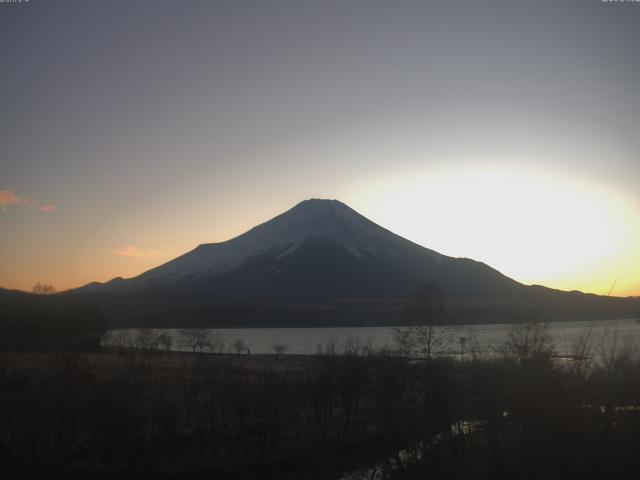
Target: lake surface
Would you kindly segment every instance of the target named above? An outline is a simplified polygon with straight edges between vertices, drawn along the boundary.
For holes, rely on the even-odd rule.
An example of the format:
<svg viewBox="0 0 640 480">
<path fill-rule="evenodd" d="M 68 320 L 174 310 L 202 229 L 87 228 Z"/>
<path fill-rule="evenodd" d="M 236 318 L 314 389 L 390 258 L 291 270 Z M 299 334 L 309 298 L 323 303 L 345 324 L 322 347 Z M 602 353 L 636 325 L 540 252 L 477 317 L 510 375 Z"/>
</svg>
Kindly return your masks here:
<svg viewBox="0 0 640 480">
<path fill-rule="evenodd" d="M 376 350 L 384 349 L 395 350 L 391 327 L 332 327 L 328 328 L 227 328 L 206 329 L 214 336 L 224 341 L 224 351 L 233 352 L 233 342 L 239 339 L 243 341 L 250 353 L 274 353 L 273 346 L 277 344 L 286 345 L 286 353 L 299 354 L 312 354 L 332 348 L 337 355 L 355 347 L 361 349 L 367 345 Z M 554 322 L 548 324 L 555 351 L 559 354 L 571 354 L 572 348 L 586 332 L 590 332 L 594 345 L 611 344 L 615 341 L 618 346 L 640 346 L 640 323 L 635 319 L 622 320 Z M 465 351 L 474 350 L 484 352 L 492 352 L 505 341 L 510 324 L 488 324 L 482 325 L 444 326 L 434 327 L 434 351 L 443 354 L 459 354 L 461 350 L 461 337 L 464 337 Z M 102 343 L 106 345 L 114 345 L 126 339 L 133 340 L 143 329 L 111 330 Z M 190 351 L 189 347 L 183 344 L 181 329 L 153 329 L 154 333 L 170 335 L 173 339 L 172 350 Z"/>
</svg>

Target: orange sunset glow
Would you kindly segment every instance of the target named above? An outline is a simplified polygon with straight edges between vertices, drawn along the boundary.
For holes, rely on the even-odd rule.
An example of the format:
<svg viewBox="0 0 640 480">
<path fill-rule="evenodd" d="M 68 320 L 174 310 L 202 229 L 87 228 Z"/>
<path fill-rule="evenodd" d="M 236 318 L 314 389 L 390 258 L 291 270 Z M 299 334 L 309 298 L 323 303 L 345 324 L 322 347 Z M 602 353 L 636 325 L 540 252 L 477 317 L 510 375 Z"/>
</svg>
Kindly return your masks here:
<svg viewBox="0 0 640 480">
<path fill-rule="evenodd" d="M 631 45 L 636 30 L 628 26 L 620 9 L 582 6 L 583 21 L 566 25 L 560 16 L 530 7 L 503 10 L 508 23 L 475 4 L 464 17 L 454 6 L 434 5 L 392 11 L 390 6 L 363 13 L 349 10 L 337 18 L 318 7 L 290 7 L 291 22 L 265 7 L 249 12 L 234 6 L 207 7 L 217 11 L 196 21 L 177 3 L 166 10 L 135 8 L 118 36 L 104 41 L 83 32 L 118 24 L 119 13 L 107 5 L 54 7 L 66 27 L 46 21 L 50 6 L 3 8 L 4 31 L 17 32 L 30 50 L 42 35 L 48 35 L 43 56 L 33 59 L 9 42 L 2 42 L 1 56 L 14 73 L 1 95 L 7 111 L 20 111 L 2 131 L 0 178 L 0 224 L 4 235 L 0 255 L 0 287 L 27 290 L 44 281 L 60 291 L 115 277 L 130 278 L 204 244 L 228 240 L 311 197 L 339 199 L 376 223 L 412 241 L 446 255 L 478 259 L 520 282 L 608 295 L 640 295 L 640 212 L 637 119 L 640 104 L 633 73 L 639 71 L 636 54 L 612 56 L 604 38 L 616 45 Z M 193 23 L 187 34 L 178 26 L 186 19 Z M 173 17 L 161 34 L 154 26 Z M 71 78 L 83 78 L 71 91 Z M 545 25 L 542 37 L 534 19 Z M 433 45 L 447 44 L 447 54 Z M 237 33 L 252 28 L 252 37 Z M 54 70 L 43 58 L 57 63 Z"/>
</svg>

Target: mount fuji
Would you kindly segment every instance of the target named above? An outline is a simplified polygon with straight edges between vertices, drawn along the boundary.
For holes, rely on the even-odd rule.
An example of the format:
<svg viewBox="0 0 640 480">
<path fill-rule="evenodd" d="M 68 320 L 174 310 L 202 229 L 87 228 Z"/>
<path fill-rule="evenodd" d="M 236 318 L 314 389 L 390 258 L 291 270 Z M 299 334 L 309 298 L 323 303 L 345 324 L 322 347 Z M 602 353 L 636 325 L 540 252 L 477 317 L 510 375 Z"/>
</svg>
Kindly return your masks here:
<svg viewBox="0 0 640 480">
<path fill-rule="evenodd" d="M 225 326 L 355 325 L 388 324 L 401 322 L 406 301 L 421 285 L 430 284 L 447 300 L 449 321 L 483 321 L 505 321 L 538 314 L 539 306 L 574 304 L 577 297 L 594 297 L 523 285 L 480 262 L 464 258 L 449 257 L 409 241 L 376 224 L 337 200 L 309 199 L 298 204 L 286 212 L 228 241 L 201 245 L 179 257 L 130 279 L 118 278 L 105 283 L 93 283 L 72 291 L 67 294 L 89 296 L 101 305 L 113 325 L 188 325 L 197 324 Z"/>
</svg>

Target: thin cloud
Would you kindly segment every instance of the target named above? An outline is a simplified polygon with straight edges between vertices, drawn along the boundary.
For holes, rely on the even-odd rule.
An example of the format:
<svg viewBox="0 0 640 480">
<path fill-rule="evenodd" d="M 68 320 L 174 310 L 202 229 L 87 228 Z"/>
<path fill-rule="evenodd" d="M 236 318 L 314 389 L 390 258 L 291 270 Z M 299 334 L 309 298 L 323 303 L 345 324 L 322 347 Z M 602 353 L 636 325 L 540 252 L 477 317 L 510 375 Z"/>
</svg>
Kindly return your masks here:
<svg viewBox="0 0 640 480">
<path fill-rule="evenodd" d="M 0 205 L 4 211 L 8 206 L 21 206 L 26 204 L 26 199 L 17 195 L 14 191 L 8 190 L 2 190 L 0 193 Z"/>
<path fill-rule="evenodd" d="M 136 246 L 132 245 L 128 245 L 121 248 L 109 250 L 110 253 L 117 255 L 126 257 L 143 258 L 155 258 L 164 256 L 163 252 L 153 249 L 142 249 Z"/>
<path fill-rule="evenodd" d="M 4 211 L 11 207 L 21 207 L 39 211 L 43 213 L 53 213 L 58 209 L 53 205 L 48 204 L 42 205 L 29 200 L 17 194 L 11 190 L 0 190 L 0 209 Z"/>
</svg>

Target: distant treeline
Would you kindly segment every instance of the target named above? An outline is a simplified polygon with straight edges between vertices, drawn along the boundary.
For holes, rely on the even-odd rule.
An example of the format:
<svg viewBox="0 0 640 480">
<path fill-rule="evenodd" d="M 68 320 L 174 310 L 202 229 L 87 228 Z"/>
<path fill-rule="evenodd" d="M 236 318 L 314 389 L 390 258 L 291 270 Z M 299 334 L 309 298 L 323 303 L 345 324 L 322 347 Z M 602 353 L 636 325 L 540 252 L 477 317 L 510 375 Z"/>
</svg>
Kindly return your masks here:
<svg viewBox="0 0 640 480">
<path fill-rule="evenodd" d="M 92 350 L 99 347 L 101 335 L 105 332 L 106 324 L 104 316 L 97 307 L 84 299 L 49 295 L 39 295 L 20 292 L 1 290 L 0 295 L 0 349 L 5 350 L 40 351 L 67 351 Z"/>
<path fill-rule="evenodd" d="M 206 295 L 201 292 L 176 289 L 165 289 L 161 291 L 139 291 L 124 293 L 89 293 L 68 296 L 87 299 L 101 308 L 108 320 L 109 328 L 142 327 L 158 328 L 163 327 L 179 328 L 192 327 L 294 327 L 387 326 L 402 325 L 407 321 L 406 308 L 409 298 L 344 298 L 319 302 L 300 302 L 292 304 L 229 298 L 222 299 Z M 605 297 L 574 292 L 563 292 L 542 287 L 529 287 L 525 294 L 508 296 L 443 297 L 445 307 L 440 322 L 450 324 L 515 323 L 534 321 L 599 320 L 619 318 L 631 318 L 640 315 L 640 300 L 629 298 Z"/>
</svg>

